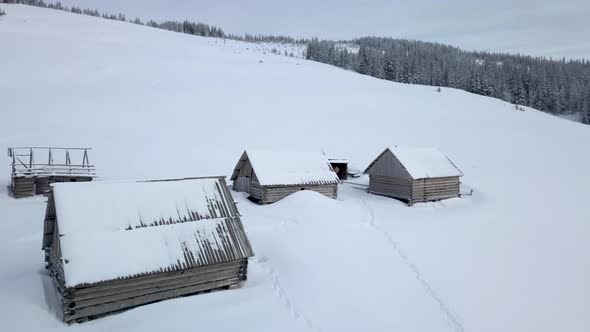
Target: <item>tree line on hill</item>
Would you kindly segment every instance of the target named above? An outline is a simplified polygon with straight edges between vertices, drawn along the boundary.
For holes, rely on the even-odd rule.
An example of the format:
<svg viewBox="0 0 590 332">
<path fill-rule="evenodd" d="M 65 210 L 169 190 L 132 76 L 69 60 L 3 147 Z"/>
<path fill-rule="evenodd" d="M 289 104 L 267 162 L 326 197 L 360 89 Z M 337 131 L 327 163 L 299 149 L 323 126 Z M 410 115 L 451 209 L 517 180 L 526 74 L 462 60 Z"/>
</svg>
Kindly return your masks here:
<svg viewBox="0 0 590 332">
<path fill-rule="evenodd" d="M 578 113 L 582 115 L 584 122 L 590 124 L 590 60 L 551 60 L 541 57 L 482 52 L 468 52 L 455 47 L 437 43 L 378 37 L 366 37 L 342 42 L 313 39 L 308 44 L 306 58 L 312 60 L 337 66 L 366 75 L 397 82 L 455 88 L 481 95 L 498 98 L 514 104 L 528 106 L 557 115 Z"/>
<path fill-rule="evenodd" d="M 136 24 L 182 33 L 206 37 L 226 38 L 229 39 L 250 42 L 264 42 L 287 43 L 291 44 L 300 43 L 305 43 L 306 39 L 297 39 L 287 36 L 274 36 L 246 34 L 240 35 L 226 34 L 221 28 L 203 23 L 188 21 L 168 21 L 158 22 L 151 20 L 144 22 L 139 18 L 129 19 L 122 13 L 115 14 L 107 13 L 101 13 L 96 9 L 83 9 L 76 6 L 68 7 L 61 4 L 61 2 L 46 2 L 43 0 L 0 0 L 0 3 L 4 3 L 21 4 L 45 8 L 67 11 L 78 14 L 100 17 L 107 19 L 123 21 Z"/>
<path fill-rule="evenodd" d="M 402 83 L 427 85 L 460 89 L 477 94 L 497 98 L 518 105 L 529 106 L 555 115 L 580 114 L 582 122 L 590 125 L 590 60 L 554 60 L 541 57 L 484 52 L 465 51 L 455 47 L 438 43 L 379 37 L 368 37 L 358 38 L 351 41 L 335 41 L 314 39 L 297 39 L 287 36 L 275 36 L 246 34 L 242 35 L 226 34 L 221 28 L 202 23 L 187 21 L 170 21 L 158 22 L 151 20 L 144 22 L 138 18 L 128 20 L 123 13 L 115 14 L 101 13 L 97 10 L 63 6 L 60 2 L 46 3 L 42 0 L 0 0 L 4 3 L 16 3 L 68 11 L 75 13 L 128 22 L 198 36 L 223 38 L 251 42 L 267 42 L 306 45 L 306 59 L 337 66 L 342 68 L 378 78 Z"/>
<path fill-rule="evenodd" d="M 151 20 L 144 22 L 139 18 L 129 19 L 122 13 L 115 14 L 107 13 L 101 13 L 95 9 L 83 9 L 75 6 L 69 7 L 62 5 L 61 2 L 54 2 L 47 3 L 42 0 L 0 0 L 1 3 L 6 3 L 21 4 L 66 11 L 78 14 L 100 17 L 107 19 L 123 21 L 136 24 L 149 26 L 155 28 L 157 28 L 199 36 L 225 38 L 227 37 L 225 33 L 221 28 L 202 23 L 198 23 L 189 21 L 170 21 L 158 22 Z"/>
</svg>

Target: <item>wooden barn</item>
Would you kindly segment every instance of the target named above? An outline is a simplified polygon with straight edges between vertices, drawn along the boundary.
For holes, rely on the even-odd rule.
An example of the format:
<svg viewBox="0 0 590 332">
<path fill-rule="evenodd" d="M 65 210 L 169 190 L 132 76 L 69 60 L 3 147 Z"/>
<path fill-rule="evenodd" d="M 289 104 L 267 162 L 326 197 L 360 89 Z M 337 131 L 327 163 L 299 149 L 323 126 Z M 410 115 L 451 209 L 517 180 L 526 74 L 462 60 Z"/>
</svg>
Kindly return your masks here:
<svg viewBox="0 0 590 332">
<path fill-rule="evenodd" d="M 332 198 L 336 198 L 339 180 L 337 175 L 333 170 L 325 156 L 321 153 L 287 152 L 253 151 L 249 150 L 243 152 L 232 174 L 233 190 L 249 193 L 252 200 L 261 204 L 273 203 L 295 192 L 303 190 L 311 190 Z"/>
<path fill-rule="evenodd" d="M 43 243 L 46 265 L 56 284 L 63 309 L 63 321 L 68 323 L 97 318 L 107 314 L 162 300 L 238 285 L 247 278 L 248 258 L 254 254 L 241 222 L 239 214 L 224 177 L 210 177 L 154 181 L 120 182 L 57 183 L 52 185 L 45 217 Z"/>
<path fill-rule="evenodd" d="M 370 175 L 369 192 L 376 194 L 391 197 L 405 201 L 410 205 L 414 203 L 440 200 L 459 196 L 460 178 L 463 174 L 444 154 L 433 148 L 396 148 L 391 149 L 387 148 L 366 168 L 365 173 Z"/>
<path fill-rule="evenodd" d="M 34 147 L 15 147 L 8 149 L 8 155 L 11 160 L 11 181 L 10 190 L 14 198 L 29 197 L 46 193 L 49 189 L 51 184 L 57 182 L 81 182 L 92 181 L 96 175 L 94 166 L 90 164 L 88 156 L 89 148 Z"/>
<path fill-rule="evenodd" d="M 328 160 L 331 166 L 334 171 L 338 176 L 340 180 L 347 180 L 348 178 L 348 166 L 349 162 L 348 159 L 338 158 L 340 159 L 334 158 L 329 158 Z"/>
</svg>

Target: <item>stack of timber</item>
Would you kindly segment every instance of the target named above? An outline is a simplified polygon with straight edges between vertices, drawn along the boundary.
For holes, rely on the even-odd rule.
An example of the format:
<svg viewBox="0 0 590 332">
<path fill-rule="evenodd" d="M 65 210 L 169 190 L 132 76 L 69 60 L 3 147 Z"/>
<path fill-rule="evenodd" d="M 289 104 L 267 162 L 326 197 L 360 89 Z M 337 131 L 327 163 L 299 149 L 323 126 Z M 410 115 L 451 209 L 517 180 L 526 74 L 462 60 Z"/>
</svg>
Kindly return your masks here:
<svg viewBox="0 0 590 332">
<path fill-rule="evenodd" d="M 387 148 L 369 165 L 365 171 L 370 176 L 369 191 L 374 194 L 400 199 L 410 205 L 414 203 L 440 200 L 459 196 L 461 171 L 443 154 L 437 150 L 432 148 L 396 148 L 391 149 Z"/>
<path fill-rule="evenodd" d="M 260 204 L 267 204 L 276 202 L 296 192 L 304 190 L 311 190 L 331 198 L 337 198 L 338 185 L 341 181 L 323 153 L 303 152 L 285 152 L 248 150 L 243 152 L 234 169 L 231 179 L 233 183 L 233 189 L 240 192 L 247 192 L 254 201 Z"/>
<path fill-rule="evenodd" d="M 8 155 L 11 159 L 11 183 L 10 188 L 14 198 L 30 197 L 35 195 L 46 194 L 49 189 L 51 184 L 57 182 L 81 182 L 92 181 L 96 175 L 94 166 L 89 163 L 88 154 L 89 148 L 34 147 L 16 147 L 8 149 Z M 81 161 L 72 163 L 72 159 L 78 157 Z"/>
<path fill-rule="evenodd" d="M 36 188 L 35 178 L 29 177 L 17 177 L 13 176 L 10 187 L 12 194 L 14 198 L 21 198 L 34 196 L 36 192 Z"/>
<path fill-rule="evenodd" d="M 209 177 L 158 181 L 63 183 L 53 185 L 46 211 L 43 243 L 46 265 L 57 287 L 63 310 L 63 321 L 67 323 L 79 322 L 157 301 L 240 285 L 247 277 L 248 258 L 254 254 L 241 222 L 239 213 L 223 177 Z"/>
</svg>

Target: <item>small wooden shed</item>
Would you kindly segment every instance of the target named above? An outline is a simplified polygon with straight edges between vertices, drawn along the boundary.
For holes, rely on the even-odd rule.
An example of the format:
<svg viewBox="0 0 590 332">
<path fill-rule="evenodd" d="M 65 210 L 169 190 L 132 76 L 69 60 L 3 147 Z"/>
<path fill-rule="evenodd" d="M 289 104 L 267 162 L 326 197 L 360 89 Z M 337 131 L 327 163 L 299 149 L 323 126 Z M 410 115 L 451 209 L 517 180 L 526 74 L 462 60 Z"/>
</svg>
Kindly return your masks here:
<svg viewBox="0 0 590 332">
<path fill-rule="evenodd" d="M 46 267 L 54 279 L 63 305 L 63 320 L 68 323 L 83 321 L 149 303 L 211 290 L 238 285 L 247 278 L 248 258 L 254 254 L 241 222 L 239 214 L 224 177 L 210 177 L 153 181 L 121 182 L 56 183 L 52 185 L 46 212 L 42 247 L 45 253 Z"/>
<path fill-rule="evenodd" d="M 336 198 L 337 194 L 339 179 L 326 158 L 322 153 L 304 152 L 277 152 L 248 150 L 243 153 L 235 167 L 231 179 L 233 183 L 233 189 L 236 191 L 249 193 L 252 200 L 260 204 L 273 203 L 295 192 L 303 190 L 311 190 L 332 198 Z"/>
<path fill-rule="evenodd" d="M 328 160 L 334 171 L 338 176 L 340 180 L 347 180 L 348 178 L 348 167 L 349 161 L 348 159 L 338 158 L 329 158 Z"/>
<path fill-rule="evenodd" d="M 96 175 L 94 166 L 90 164 L 88 155 L 91 148 L 36 147 L 13 147 L 8 149 L 8 155 L 11 160 L 11 182 L 10 189 L 13 197 L 17 198 L 28 197 L 36 195 L 45 194 L 49 189 L 51 184 L 57 182 L 81 182 L 92 181 Z"/>
<path fill-rule="evenodd" d="M 443 153 L 433 148 L 387 148 L 363 171 L 370 176 L 369 191 L 375 194 L 391 197 L 405 201 L 410 205 L 414 203 L 440 200 L 459 196 L 460 178 L 463 174 Z"/>
</svg>

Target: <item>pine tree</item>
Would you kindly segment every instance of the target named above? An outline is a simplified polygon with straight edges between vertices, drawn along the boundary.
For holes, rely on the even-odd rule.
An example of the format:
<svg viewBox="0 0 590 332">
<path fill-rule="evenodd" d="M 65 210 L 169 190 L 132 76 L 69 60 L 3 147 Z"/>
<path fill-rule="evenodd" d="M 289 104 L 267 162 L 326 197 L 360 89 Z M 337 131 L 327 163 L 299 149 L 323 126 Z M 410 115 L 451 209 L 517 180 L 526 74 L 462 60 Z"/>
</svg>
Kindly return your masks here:
<svg viewBox="0 0 590 332">
<path fill-rule="evenodd" d="M 396 61 L 392 55 L 388 53 L 385 58 L 386 58 L 386 62 L 384 70 L 385 74 L 385 79 L 392 81 L 396 81 L 398 77 L 398 65 Z"/>
<path fill-rule="evenodd" d="M 413 80 L 412 75 L 411 69 L 409 63 L 404 63 L 403 67 L 400 74 L 400 82 L 403 83 L 412 83 Z"/>
<path fill-rule="evenodd" d="M 470 79 L 466 90 L 472 93 L 483 95 L 483 90 L 480 79 L 479 78 L 477 74 L 473 73 Z"/>
<path fill-rule="evenodd" d="M 358 59 L 357 72 L 361 74 L 367 75 L 370 74 L 371 70 L 370 65 L 368 52 L 367 48 L 365 46 L 361 46 L 359 49 L 357 57 Z"/>
<path fill-rule="evenodd" d="M 348 56 L 349 58 L 348 51 L 345 49 L 335 48 L 335 65 L 342 68 L 347 69 L 349 69 L 349 61 Z"/>
<path fill-rule="evenodd" d="M 527 103 L 527 97 L 523 82 L 522 81 L 519 77 L 516 77 L 514 81 L 512 83 L 512 103 L 519 105 L 526 105 Z"/>
</svg>

